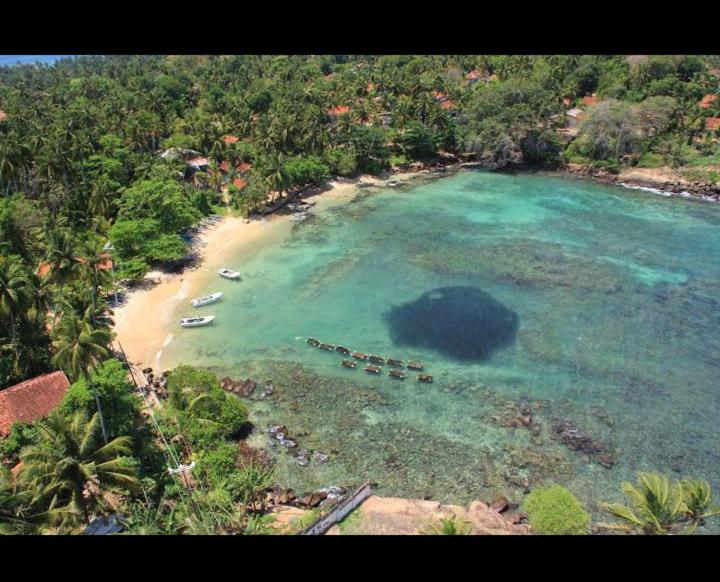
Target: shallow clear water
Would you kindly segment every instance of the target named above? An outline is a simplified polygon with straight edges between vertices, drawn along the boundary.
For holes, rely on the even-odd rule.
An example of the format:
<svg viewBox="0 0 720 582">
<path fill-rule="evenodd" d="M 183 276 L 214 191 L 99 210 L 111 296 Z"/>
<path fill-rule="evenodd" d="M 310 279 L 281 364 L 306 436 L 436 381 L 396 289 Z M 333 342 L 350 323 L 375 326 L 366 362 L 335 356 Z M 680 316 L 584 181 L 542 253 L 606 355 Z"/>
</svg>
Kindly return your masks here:
<svg viewBox="0 0 720 582">
<path fill-rule="evenodd" d="M 209 278 L 205 292 L 224 291 L 224 301 L 202 309 L 218 316 L 212 327 L 178 331 L 162 355 L 166 367 L 182 362 L 209 366 L 237 378 L 273 379 L 275 394 L 253 405 L 253 418 L 259 426 L 283 422 L 304 447 L 329 453 L 330 463 L 305 468 L 283 455 L 280 476 L 298 489 L 375 479 L 384 495 L 426 496 L 458 504 L 504 492 L 520 502 L 527 487 L 547 480 L 566 484 L 597 514 L 597 502 L 619 499 L 619 483 L 641 469 L 706 478 L 718 491 L 720 470 L 720 402 L 716 382 L 720 374 L 720 207 L 712 204 L 665 198 L 571 178 L 540 174 L 506 174 L 464 171 L 455 175 L 400 190 L 363 188 L 351 202 L 321 208 L 314 219 L 286 230 L 281 242 L 225 261 L 243 275 L 241 283 Z M 308 346 L 307 336 L 388 357 L 421 360 L 436 382 L 419 385 L 413 372 L 403 381 L 340 367 L 341 356 Z M 586 454 L 562 444 L 552 426 L 567 418 L 599 443 L 600 453 Z M 507 426 L 525 405 L 531 407 L 532 428 Z M 611 469 L 597 462 L 601 454 L 615 462 Z"/>
</svg>

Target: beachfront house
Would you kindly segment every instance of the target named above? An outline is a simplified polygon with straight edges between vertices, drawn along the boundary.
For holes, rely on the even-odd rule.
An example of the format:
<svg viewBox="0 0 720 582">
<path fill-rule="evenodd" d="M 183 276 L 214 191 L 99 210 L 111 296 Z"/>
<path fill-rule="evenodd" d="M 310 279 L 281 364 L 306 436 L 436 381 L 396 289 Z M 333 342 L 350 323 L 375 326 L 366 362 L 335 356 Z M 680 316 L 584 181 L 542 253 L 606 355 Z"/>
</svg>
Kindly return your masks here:
<svg viewBox="0 0 720 582">
<path fill-rule="evenodd" d="M 585 111 L 579 108 L 574 108 L 566 111 L 566 128 L 576 128 L 585 117 Z"/>
<path fill-rule="evenodd" d="M 0 391 L 0 436 L 5 437 L 9 435 L 12 425 L 19 422 L 24 423 L 30 423 L 36 420 L 47 417 L 60 403 L 70 385 L 68 378 L 63 371 L 56 371 L 20 383 Z"/>
</svg>

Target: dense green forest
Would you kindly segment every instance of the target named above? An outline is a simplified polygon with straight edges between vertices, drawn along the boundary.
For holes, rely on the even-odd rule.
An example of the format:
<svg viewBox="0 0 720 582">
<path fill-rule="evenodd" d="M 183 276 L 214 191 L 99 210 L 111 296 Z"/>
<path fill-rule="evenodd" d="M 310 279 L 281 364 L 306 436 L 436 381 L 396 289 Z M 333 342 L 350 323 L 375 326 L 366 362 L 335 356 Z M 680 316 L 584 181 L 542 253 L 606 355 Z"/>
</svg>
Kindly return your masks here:
<svg viewBox="0 0 720 582">
<path fill-rule="evenodd" d="M 63 369 L 74 383 L 62 406 L 45 424 L 17 426 L 0 451 L 7 466 L 23 458 L 28 468 L 20 474 L 27 487 L 11 494 L 10 478 L 0 474 L 0 513 L 19 531 L 70 531 L 104 504 L 102 495 L 87 491 L 87 475 L 97 476 L 96 487 L 125 491 L 139 532 L 158 527 L 155 512 L 162 500 L 173 499 L 173 518 L 163 517 L 164 531 L 215 531 L 221 522 L 243 531 L 262 531 L 262 520 L 226 513 L 235 502 L 252 502 L 271 477 L 268 469 L 249 461 L 238 468 L 233 460 L 237 446 L 227 439 L 239 431 L 248 416 L 242 404 L 222 393 L 215 379 L 190 369 L 172 374 L 165 422 L 169 437 L 183 436 L 198 458 L 207 487 L 198 489 L 195 500 L 183 495 L 177 480 L 163 471 L 165 453 L 140 413 L 140 401 L 130 394 L 127 375 L 112 351 L 112 293 L 120 281 L 138 280 L 153 266 L 174 267 L 188 255 L 187 231 L 210 214 L 269 212 L 304 189 L 337 176 L 349 177 L 445 160 L 475 161 L 493 170 L 526 164 L 554 168 L 573 162 L 617 172 L 625 166 L 692 168 L 717 182 L 720 169 L 719 118 L 720 56 L 325 56 L 192 56 L 76 57 L 48 65 L 0 67 L 0 388 L 54 369 Z M 109 443 L 101 444 L 94 395 L 102 396 Z M 569 139 L 567 110 L 583 108 L 584 118 Z M 74 459 L 62 476 L 51 469 L 62 457 Z M 114 269 L 105 268 L 111 255 Z"/>
</svg>

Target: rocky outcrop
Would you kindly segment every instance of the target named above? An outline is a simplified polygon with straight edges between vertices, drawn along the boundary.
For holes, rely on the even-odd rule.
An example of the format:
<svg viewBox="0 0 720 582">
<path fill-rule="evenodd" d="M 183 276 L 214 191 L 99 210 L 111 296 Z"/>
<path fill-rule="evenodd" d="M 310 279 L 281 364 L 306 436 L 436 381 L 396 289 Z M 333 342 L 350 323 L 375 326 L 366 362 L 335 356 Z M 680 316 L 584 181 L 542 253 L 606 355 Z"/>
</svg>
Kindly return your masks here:
<svg viewBox="0 0 720 582">
<path fill-rule="evenodd" d="M 720 201 L 720 183 L 714 183 L 706 181 L 692 181 L 686 179 L 670 168 L 644 168 L 630 167 L 623 170 L 618 174 L 613 174 L 602 169 L 595 169 L 588 165 L 569 163 L 564 168 L 567 172 L 581 175 L 602 182 L 622 184 L 658 190 L 668 195 L 677 194 L 683 194 L 710 200 Z"/>
<path fill-rule="evenodd" d="M 467 509 L 456 505 L 444 505 L 437 501 L 427 500 L 416 500 L 388 497 L 370 496 L 357 510 L 358 516 L 353 528 L 360 533 L 368 535 L 419 535 L 428 525 L 439 522 L 440 518 L 455 517 L 469 523 L 473 535 L 521 535 L 530 533 L 530 527 L 522 522 L 525 518 L 520 514 L 510 514 L 506 517 L 482 501 L 473 501 Z M 336 535 L 340 533 L 339 528 L 335 527 L 330 529 L 326 535 Z M 500 497 L 493 504 L 499 503 Z"/>
<path fill-rule="evenodd" d="M 584 453 L 606 468 L 610 468 L 614 465 L 615 461 L 610 451 L 604 445 L 581 430 L 569 419 L 562 419 L 554 424 L 553 429 L 556 436 L 561 442 L 573 450 Z"/>
</svg>

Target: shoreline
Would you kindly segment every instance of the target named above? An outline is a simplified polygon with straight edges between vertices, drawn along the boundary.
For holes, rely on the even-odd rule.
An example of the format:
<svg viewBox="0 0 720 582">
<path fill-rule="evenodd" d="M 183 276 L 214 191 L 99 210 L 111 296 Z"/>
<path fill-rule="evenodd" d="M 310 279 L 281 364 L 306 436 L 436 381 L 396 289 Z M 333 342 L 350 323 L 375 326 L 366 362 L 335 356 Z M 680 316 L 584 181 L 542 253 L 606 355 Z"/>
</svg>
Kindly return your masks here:
<svg viewBox="0 0 720 582">
<path fill-rule="evenodd" d="M 161 369 L 163 350 L 173 341 L 175 333 L 170 328 L 171 320 L 177 306 L 184 301 L 190 314 L 192 309 L 189 304 L 190 298 L 200 294 L 200 287 L 213 272 L 223 265 L 225 256 L 234 255 L 244 250 L 250 252 L 275 238 L 284 236 L 292 224 L 293 212 L 284 212 L 261 217 L 242 218 L 233 216 L 225 216 L 198 234 L 192 249 L 198 255 L 194 265 L 178 273 L 167 273 L 157 270 L 148 272 L 143 280 L 144 286 L 125 291 L 126 298 L 123 304 L 114 308 L 114 333 L 113 347 L 117 349 L 121 344 L 131 365 L 139 369 L 147 367 Z M 340 178 L 329 182 L 326 188 L 313 190 L 299 195 L 296 201 L 305 204 L 324 206 L 343 202 L 356 192 L 358 185 L 383 186 L 389 179 L 364 175 L 354 179 Z M 394 173 L 390 179 L 403 182 L 422 174 L 425 170 Z"/>
<path fill-rule="evenodd" d="M 159 368 L 163 349 L 173 341 L 174 333 L 168 329 L 173 311 L 180 302 L 187 301 L 199 291 L 199 284 L 209 273 L 222 265 L 224 252 L 238 253 L 243 247 L 250 251 L 273 237 L 283 235 L 282 225 L 289 229 L 295 212 L 281 212 L 246 219 L 227 215 L 199 234 L 194 244 L 197 257 L 195 265 L 179 273 L 167 273 L 157 270 L 147 273 L 144 280 L 153 286 L 127 290 L 126 303 L 114 309 L 116 339 L 113 346 L 121 343 L 132 365 Z M 312 206 L 321 201 L 324 205 L 340 202 L 362 185 L 383 186 L 390 181 L 402 183 L 424 174 L 439 177 L 464 168 L 484 169 L 483 163 L 468 161 L 423 165 L 391 171 L 381 177 L 363 175 L 358 178 L 338 178 L 328 182 L 328 187 L 310 190 L 297 196 L 295 203 Z M 569 175 L 633 189 L 639 189 L 667 197 L 676 196 L 691 200 L 719 202 L 720 193 L 709 195 L 690 192 L 690 183 L 679 182 L 661 171 L 629 168 L 617 175 L 602 172 L 590 173 L 587 168 L 571 164 L 555 170 L 536 168 L 537 171 Z M 532 168 L 513 166 L 506 170 L 528 171 Z"/>
</svg>

